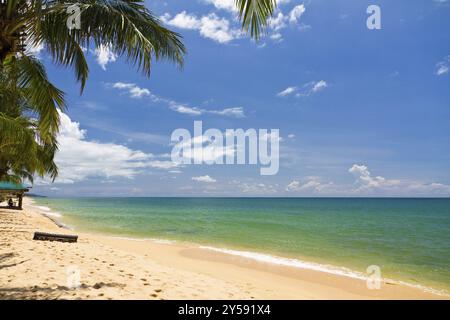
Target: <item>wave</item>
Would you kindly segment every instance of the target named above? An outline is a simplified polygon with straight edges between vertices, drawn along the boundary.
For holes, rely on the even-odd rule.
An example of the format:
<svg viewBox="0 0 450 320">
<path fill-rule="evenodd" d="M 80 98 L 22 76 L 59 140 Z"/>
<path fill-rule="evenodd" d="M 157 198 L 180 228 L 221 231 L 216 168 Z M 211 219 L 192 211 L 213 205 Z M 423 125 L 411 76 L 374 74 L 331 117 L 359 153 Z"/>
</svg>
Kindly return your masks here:
<svg viewBox="0 0 450 320">
<path fill-rule="evenodd" d="M 114 236 L 109 236 L 110 238 L 122 240 L 134 241 L 141 242 L 150 241 L 155 243 L 164 244 L 173 244 L 177 242 L 178 241 L 165 239 L 151 238 L 134 238 L 130 237 Z"/>
<path fill-rule="evenodd" d="M 344 267 L 337 267 L 329 265 L 320 264 L 312 262 L 307 262 L 296 259 L 280 257 L 267 254 L 245 251 L 241 251 L 223 248 L 219 248 L 208 246 L 201 246 L 199 248 L 213 251 L 246 258 L 266 263 L 274 264 L 282 266 L 294 267 L 295 268 L 312 270 L 329 273 L 342 276 L 363 280 L 367 280 L 367 276 L 359 272 L 354 271 Z"/>
<path fill-rule="evenodd" d="M 41 213 L 45 215 L 54 217 L 59 218 L 63 217 L 61 216 L 63 215 L 58 212 L 52 211 L 52 209 L 48 207 L 44 206 L 31 205 L 36 209 L 37 209 L 42 212 Z"/>
<path fill-rule="evenodd" d="M 229 255 L 237 256 L 252 260 L 269 264 L 316 271 L 366 281 L 370 278 L 368 275 L 361 272 L 355 271 L 345 267 L 341 267 L 325 264 L 303 261 L 298 259 L 281 257 L 268 254 L 248 251 L 245 251 L 207 246 L 191 243 L 191 245 L 196 245 L 199 249 L 209 250 L 222 253 Z M 382 278 L 381 281 L 385 283 L 391 283 L 410 287 L 434 294 L 450 297 L 450 294 L 445 290 L 440 290 L 417 284 L 413 284 L 403 281 L 386 278 Z M 145 242 L 149 241 L 162 244 L 175 244 L 179 241 L 157 238 L 138 238 L 118 236 L 108 236 L 111 238 L 129 241 Z"/>
<path fill-rule="evenodd" d="M 344 267 L 340 267 L 324 264 L 302 261 L 298 259 L 280 257 L 267 254 L 247 251 L 234 250 L 223 248 L 218 248 L 210 246 L 199 246 L 199 248 L 241 257 L 265 263 L 297 268 L 317 271 L 367 281 L 370 277 L 363 273 L 352 270 Z M 387 278 L 382 278 L 381 281 L 385 283 L 392 283 L 415 288 L 427 292 L 443 296 L 450 297 L 450 294 L 445 290 L 440 290 L 425 286 L 416 284 L 412 284 L 404 281 L 399 281 Z"/>
</svg>

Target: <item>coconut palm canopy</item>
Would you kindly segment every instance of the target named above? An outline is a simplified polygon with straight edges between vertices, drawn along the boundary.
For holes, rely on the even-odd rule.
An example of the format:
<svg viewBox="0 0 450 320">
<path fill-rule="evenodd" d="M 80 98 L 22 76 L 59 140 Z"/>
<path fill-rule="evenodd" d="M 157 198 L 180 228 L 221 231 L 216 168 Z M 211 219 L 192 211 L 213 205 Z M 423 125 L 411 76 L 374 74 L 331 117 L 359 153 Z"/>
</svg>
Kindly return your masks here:
<svg viewBox="0 0 450 320">
<path fill-rule="evenodd" d="M 57 147 L 57 135 L 59 127 L 59 110 L 64 110 L 66 106 L 63 93 L 49 81 L 44 67 L 39 60 L 26 50 L 27 46 L 44 46 L 55 63 L 73 70 L 83 92 L 89 73 L 89 68 L 85 57 L 84 48 L 106 46 L 118 56 L 123 56 L 140 71 L 149 77 L 153 60 L 166 59 L 182 67 L 186 49 L 181 40 L 181 35 L 163 26 L 159 19 L 146 8 L 142 0 L 78 0 L 74 1 L 44 0 L 10 0 L 0 4 L 0 96 L 2 103 L 0 110 L 0 179 L 16 181 L 26 178 L 32 180 L 34 174 L 55 178 L 58 174 L 57 167 L 53 160 Z M 276 4 L 274 0 L 236 0 L 236 4 L 243 29 L 253 37 L 258 38 Z M 82 17 L 80 28 L 69 30 L 66 25 L 68 16 L 68 8 L 76 4 Z"/>
</svg>

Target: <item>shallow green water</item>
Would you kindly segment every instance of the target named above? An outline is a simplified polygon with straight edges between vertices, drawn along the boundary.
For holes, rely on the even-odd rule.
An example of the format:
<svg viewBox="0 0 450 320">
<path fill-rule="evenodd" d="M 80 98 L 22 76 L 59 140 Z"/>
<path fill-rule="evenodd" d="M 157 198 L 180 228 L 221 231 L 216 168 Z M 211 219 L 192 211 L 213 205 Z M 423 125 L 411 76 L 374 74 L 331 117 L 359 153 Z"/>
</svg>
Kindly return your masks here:
<svg viewBox="0 0 450 320">
<path fill-rule="evenodd" d="M 380 199 L 268 198 L 72 198 L 68 199 L 35 199 L 37 205 L 46 206 L 62 214 L 61 221 L 79 230 L 105 233 L 119 236 L 168 239 L 186 241 L 217 247 L 251 251 L 315 262 L 343 266 L 363 273 L 369 265 L 380 265 L 383 277 L 431 287 L 448 291 L 450 287 L 450 199 Z"/>
</svg>

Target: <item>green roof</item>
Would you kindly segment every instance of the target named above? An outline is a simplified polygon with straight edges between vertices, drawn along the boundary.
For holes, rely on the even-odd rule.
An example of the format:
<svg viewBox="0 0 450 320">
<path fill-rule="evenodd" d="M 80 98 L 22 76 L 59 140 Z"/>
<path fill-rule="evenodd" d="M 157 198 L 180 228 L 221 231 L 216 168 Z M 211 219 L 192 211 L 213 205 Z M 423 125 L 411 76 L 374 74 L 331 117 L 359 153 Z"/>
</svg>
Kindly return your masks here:
<svg viewBox="0 0 450 320">
<path fill-rule="evenodd" d="M 0 190 L 21 190 L 28 189 L 22 184 L 18 184 L 10 182 L 0 182 Z"/>
</svg>

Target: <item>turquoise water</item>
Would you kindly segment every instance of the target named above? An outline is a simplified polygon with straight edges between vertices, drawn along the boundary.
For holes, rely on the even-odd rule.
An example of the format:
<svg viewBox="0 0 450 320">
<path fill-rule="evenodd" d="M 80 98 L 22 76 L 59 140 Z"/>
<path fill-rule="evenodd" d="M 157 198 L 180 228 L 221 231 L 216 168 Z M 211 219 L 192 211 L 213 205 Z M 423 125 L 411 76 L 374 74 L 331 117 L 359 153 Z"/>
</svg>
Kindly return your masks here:
<svg viewBox="0 0 450 320">
<path fill-rule="evenodd" d="M 292 198 L 90 198 L 48 199 L 35 199 L 37 205 L 46 206 L 62 214 L 61 221 L 81 231 L 98 232 L 125 237 L 168 239 L 193 242 L 215 247 L 249 251 L 345 267 L 363 273 L 369 265 L 380 265 L 383 277 L 406 282 L 415 285 L 422 285 L 449 292 L 450 284 L 450 199 L 356 199 Z"/>
</svg>

